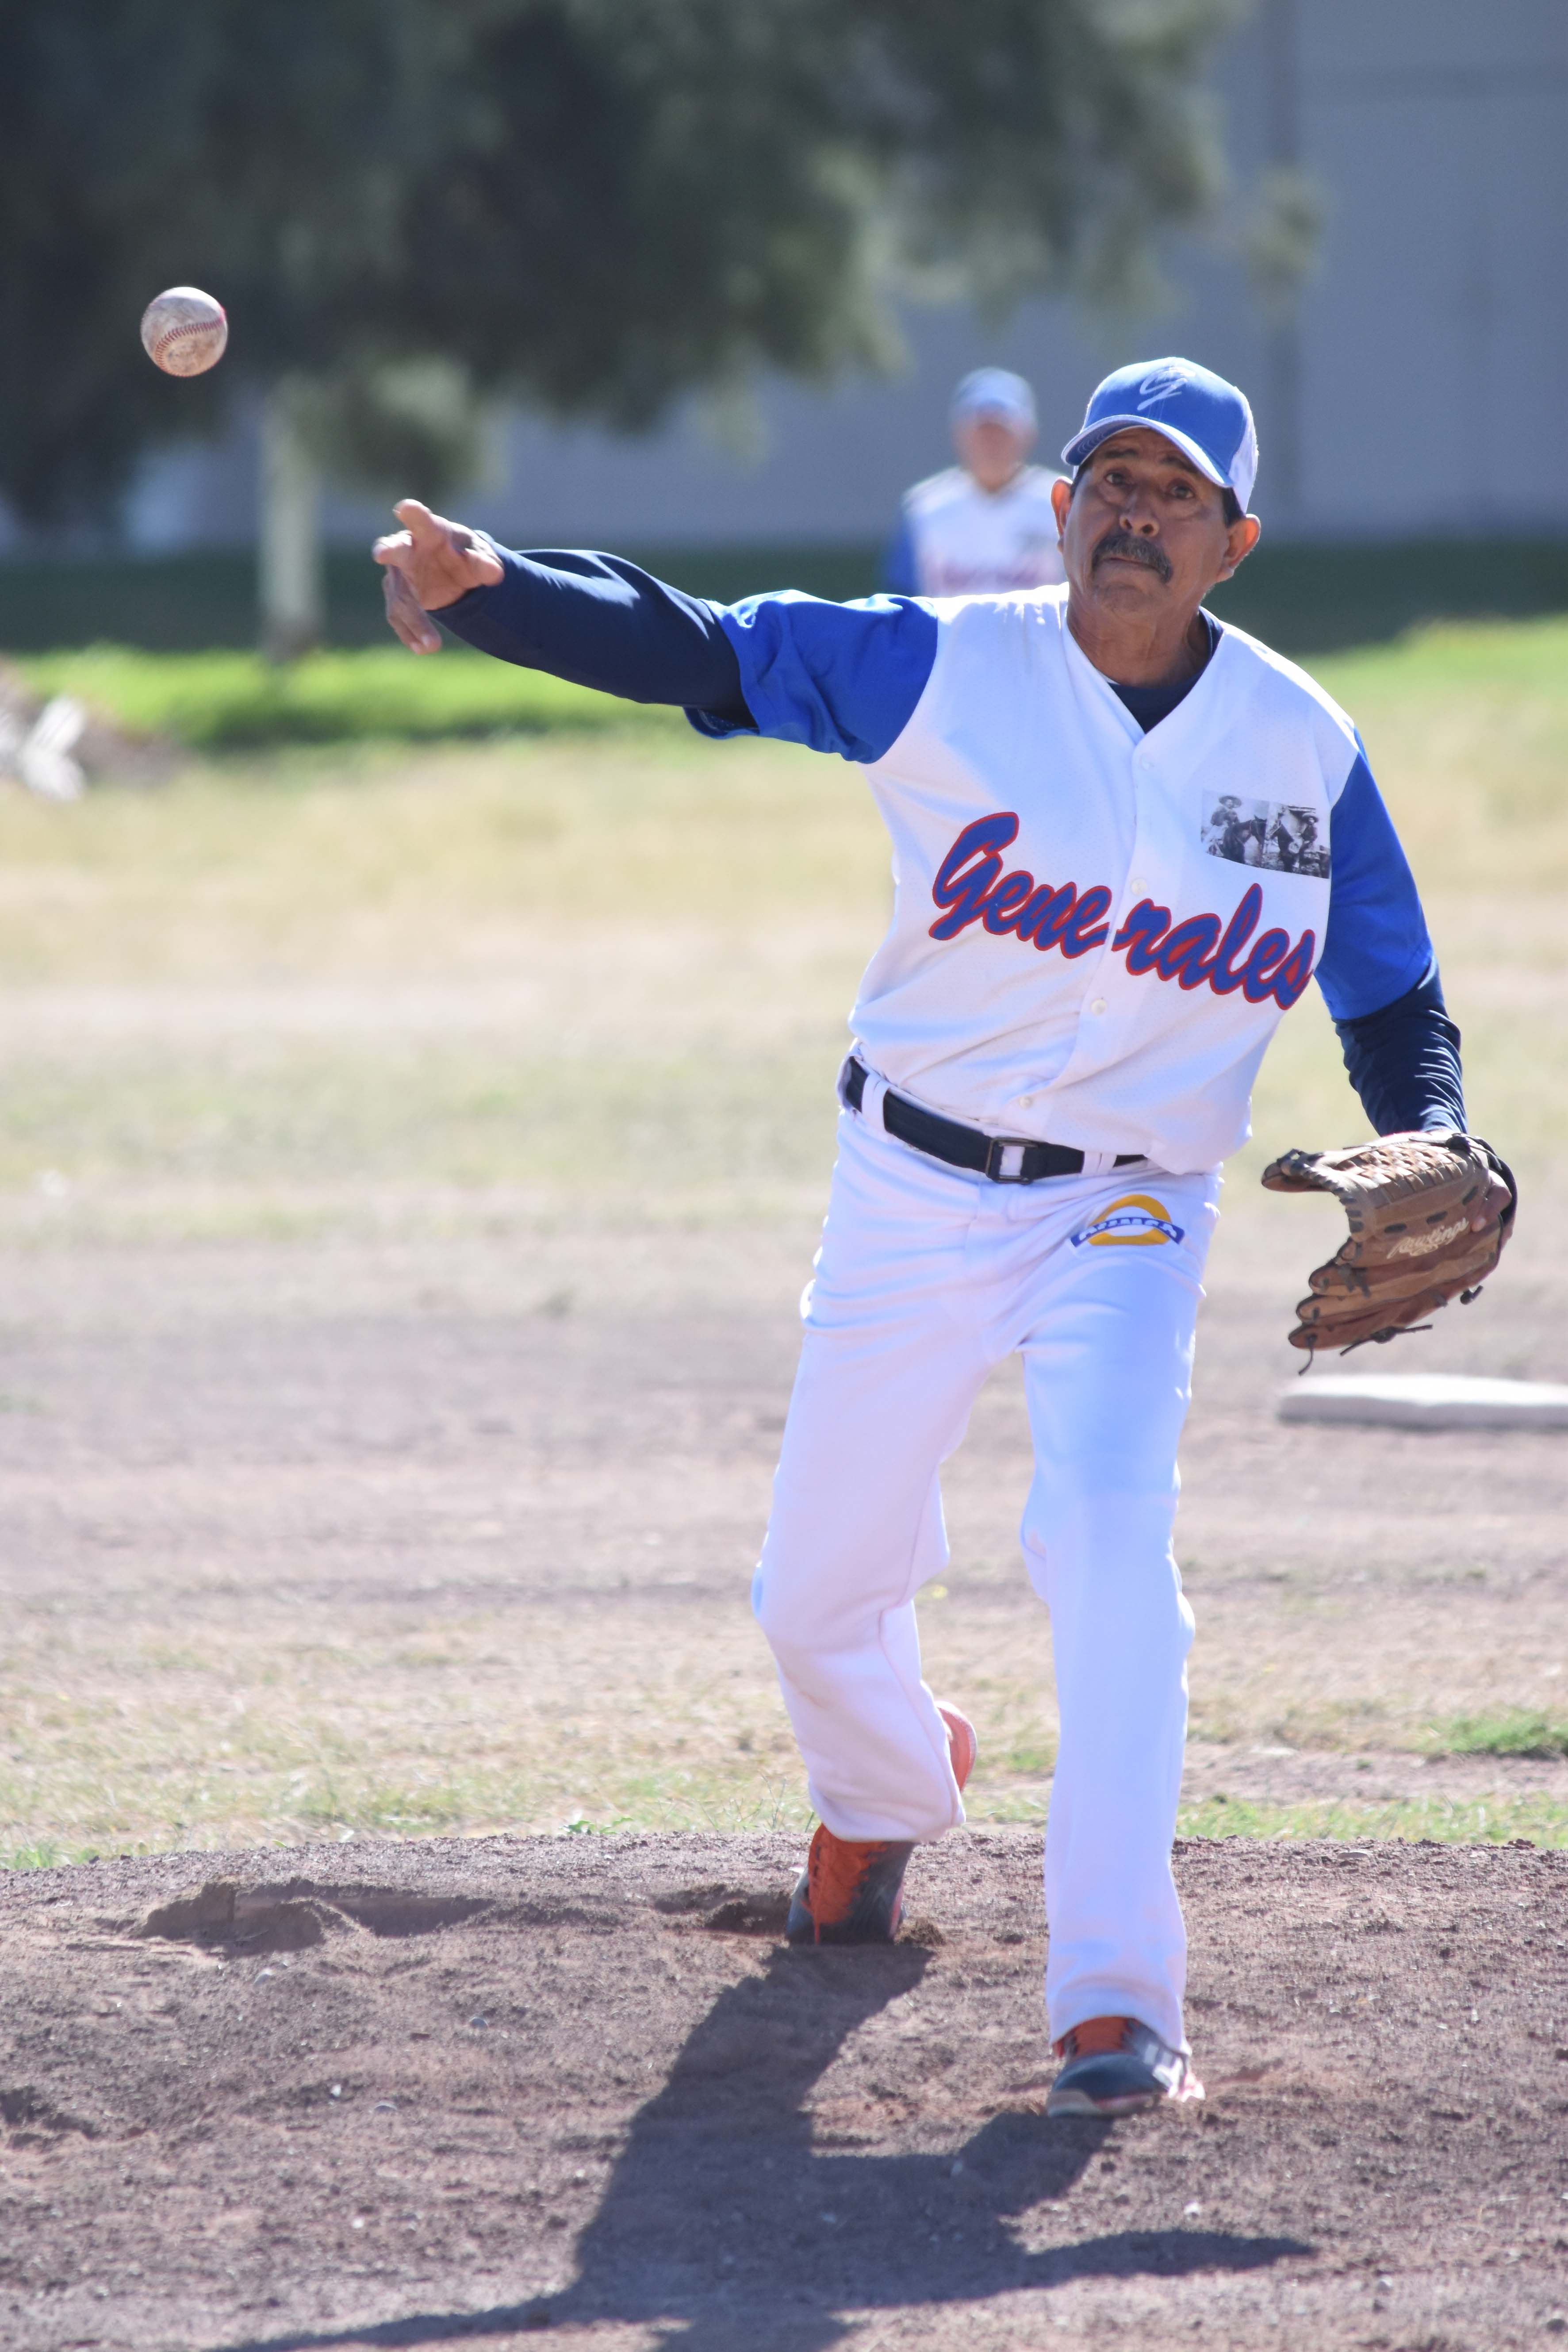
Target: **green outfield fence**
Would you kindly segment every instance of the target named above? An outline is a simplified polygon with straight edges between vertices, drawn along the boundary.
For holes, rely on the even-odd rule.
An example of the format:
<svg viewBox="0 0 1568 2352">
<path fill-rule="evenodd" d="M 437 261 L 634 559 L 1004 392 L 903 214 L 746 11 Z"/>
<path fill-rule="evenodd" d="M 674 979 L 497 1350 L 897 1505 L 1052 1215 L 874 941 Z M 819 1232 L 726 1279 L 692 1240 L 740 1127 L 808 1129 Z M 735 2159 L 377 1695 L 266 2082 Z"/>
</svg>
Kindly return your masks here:
<svg viewBox="0 0 1568 2352">
<path fill-rule="evenodd" d="M 1264 545 L 1213 602 L 1215 609 L 1288 653 L 1312 653 L 1383 640 L 1425 620 L 1529 614 L 1568 610 L 1568 541 L 1431 540 L 1398 543 Z M 235 551 L 164 556 L 0 562 L 0 651 L 32 653 L 109 643 L 163 652 L 249 646 L 255 639 L 254 562 L 247 551 Z M 792 587 L 837 600 L 868 593 L 876 585 L 879 551 L 874 546 L 758 543 L 703 548 L 627 546 L 623 551 L 687 591 L 727 601 L 762 588 Z M 334 550 L 327 561 L 328 635 L 332 645 L 349 646 L 386 643 L 377 575 L 365 555 Z"/>
</svg>

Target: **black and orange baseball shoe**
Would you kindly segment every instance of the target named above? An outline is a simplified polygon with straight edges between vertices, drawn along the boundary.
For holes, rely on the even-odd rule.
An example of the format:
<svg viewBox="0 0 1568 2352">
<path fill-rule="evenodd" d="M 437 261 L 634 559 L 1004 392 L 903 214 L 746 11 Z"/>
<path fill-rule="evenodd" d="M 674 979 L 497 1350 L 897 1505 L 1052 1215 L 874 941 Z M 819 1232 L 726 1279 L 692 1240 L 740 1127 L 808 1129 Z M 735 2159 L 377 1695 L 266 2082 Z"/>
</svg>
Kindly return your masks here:
<svg viewBox="0 0 1568 2352">
<path fill-rule="evenodd" d="M 812 1840 L 805 1868 L 794 1890 L 785 1929 L 787 1942 L 821 1945 L 889 1944 L 896 1938 L 902 1908 L 902 1882 L 914 1843 L 904 1841 L 849 1841 L 837 1837 L 820 1822 Z M 978 1740 L 973 1726 L 955 1709 L 943 1705 L 938 1708 L 946 1726 L 953 1774 L 962 1791 L 978 1755 Z"/>
<path fill-rule="evenodd" d="M 1168 2100 L 1203 2099 L 1204 2091 L 1184 2054 L 1164 2044 L 1152 2030 L 1133 2018 L 1109 2015 L 1085 2021 L 1060 2038 L 1054 2046 L 1062 2063 L 1047 2100 L 1047 2116 L 1076 2115 L 1111 2117 L 1158 2105 Z"/>
</svg>

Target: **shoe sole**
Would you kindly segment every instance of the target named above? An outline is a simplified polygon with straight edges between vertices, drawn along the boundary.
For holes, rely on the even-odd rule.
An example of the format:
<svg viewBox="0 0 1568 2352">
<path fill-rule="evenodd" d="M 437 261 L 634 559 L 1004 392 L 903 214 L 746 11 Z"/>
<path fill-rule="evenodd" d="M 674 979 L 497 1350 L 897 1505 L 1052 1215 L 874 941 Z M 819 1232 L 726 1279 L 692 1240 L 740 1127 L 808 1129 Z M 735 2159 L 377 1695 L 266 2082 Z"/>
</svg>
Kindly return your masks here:
<svg viewBox="0 0 1568 2352">
<path fill-rule="evenodd" d="M 1189 2066 L 1180 2082 L 1173 2088 L 1155 2087 L 1096 2101 L 1087 2092 L 1072 2086 L 1048 2094 L 1045 2113 L 1047 2116 L 1067 2115 L 1112 2116 L 1165 2105 L 1205 2100 L 1204 2084 Z"/>
<path fill-rule="evenodd" d="M 1115 2116 L 1144 2110 L 1166 2104 L 1169 2095 L 1159 2090 L 1096 2101 L 1081 2091 L 1069 2090 L 1058 2095 L 1054 2093 L 1047 2097 L 1045 2112 L 1047 2117 L 1063 2116 Z"/>
</svg>

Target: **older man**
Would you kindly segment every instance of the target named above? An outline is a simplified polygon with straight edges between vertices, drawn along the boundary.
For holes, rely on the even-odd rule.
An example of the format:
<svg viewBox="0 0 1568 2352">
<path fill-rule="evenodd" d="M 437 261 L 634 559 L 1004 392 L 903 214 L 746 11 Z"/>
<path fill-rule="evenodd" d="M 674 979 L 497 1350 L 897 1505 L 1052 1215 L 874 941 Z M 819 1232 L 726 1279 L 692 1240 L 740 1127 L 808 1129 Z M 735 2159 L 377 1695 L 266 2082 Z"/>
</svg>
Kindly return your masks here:
<svg viewBox="0 0 1568 2352">
<path fill-rule="evenodd" d="M 1242 394 L 1177 358 L 1121 369 L 1099 387 L 1053 490 L 1066 589 L 932 602 L 893 595 L 840 607 L 786 592 L 722 608 L 679 594 L 612 556 L 512 554 L 409 503 L 379 549 L 395 630 L 416 652 L 439 645 L 429 612 L 481 649 L 637 698 L 680 703 L 706 736 L 765 733 L 859 763 L 893 839 L 898 891 L 889 929 L 863 978 L 840 1087 L 839 1152 L 754 1597 L 820 1816 L 786 1931 L 798 1941 L 889 1940 L 910 1849 L 957 1824 L 975 1735 L 922 1681 L 913 1597 L 947 1561 L 938 1475 L 991 1369 L 1021 1352 L 1037 1464 L 1021 1531 L 1026 1570 L 1051 1613 L 1061 1729 L 1046 1856 L 1048 2026 L 1062 2059 L 1050 2109 L 1105 2114 L 1196 2093 L 1183 2019 L 1185 1937 L 1171 1869 L 1193 1622 L 1172 1552 L 1178 1441 L 1189 1399 L 1196 1309 L 1224 1157 L 1247 1137 L 1251 1079 L 1277 1024 L 1315 975 L 1340 1028 L 1352 1078 L 1378 1134 L 1464 1127 L 1458 1054 L 1415 886 L 1351 721 L 1308 677 L 1203 607 L 1255 545 L 1253 420 Z M 1234 801 L 1262 822 L 1308 817 L 1327 858 L 1249 861 L 1215 812 Z"/>
<path fill-rule="evenodd" d="M 938 596 L 997 593 L 1059 584 L 1064 577 L 1051 499 L 1057 476 L 1027 461 L 1037 432 L 1034 393 L 1026 379 L 1005 369 L 985 366 L 968 374 L 958 386 L 952 404 L 951 428 L 959 463 L 915 485 L 903 498 L 898 530 L 884 562 L 884 586 L 897 593 Z"/>
</svg>

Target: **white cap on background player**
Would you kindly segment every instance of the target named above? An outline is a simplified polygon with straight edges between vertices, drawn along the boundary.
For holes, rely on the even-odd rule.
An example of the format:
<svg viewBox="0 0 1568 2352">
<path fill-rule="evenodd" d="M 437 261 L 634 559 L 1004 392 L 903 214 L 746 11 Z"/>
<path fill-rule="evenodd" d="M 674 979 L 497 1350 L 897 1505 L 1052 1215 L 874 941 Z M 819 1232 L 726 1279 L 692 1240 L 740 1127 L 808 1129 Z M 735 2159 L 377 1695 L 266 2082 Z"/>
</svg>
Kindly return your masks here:
<svg viewBox="0 0 1568 2352">
<path fill-rule="evenodd" d="M 952 401 L 951 416 L 954 423 L 965 417 L 985 415 L 999 415 L 1031 434 L 1037 427 L 1037 415 L 1033 390 L 1027 381 L 1016 373 L 999 367 L 984 367 L 972 372 L 959 383 Z"/>
<path fill-rule="evenodd" d="M 1216 486 L 1232 490 L 1244 512 L 1248 509 L 1259 460 L 1252 411 L 1244 394 L 1223 378 L 1183 358 L 1172 357 L 1124 366 L 1103 380 L 1090 398 L 1082 429 L 1062 450 L 1063 463 L 1076 469 L 1110 433 L 1134 426 L 1148 426 L 1168 438 Z"/>
</svg>

